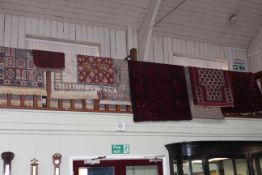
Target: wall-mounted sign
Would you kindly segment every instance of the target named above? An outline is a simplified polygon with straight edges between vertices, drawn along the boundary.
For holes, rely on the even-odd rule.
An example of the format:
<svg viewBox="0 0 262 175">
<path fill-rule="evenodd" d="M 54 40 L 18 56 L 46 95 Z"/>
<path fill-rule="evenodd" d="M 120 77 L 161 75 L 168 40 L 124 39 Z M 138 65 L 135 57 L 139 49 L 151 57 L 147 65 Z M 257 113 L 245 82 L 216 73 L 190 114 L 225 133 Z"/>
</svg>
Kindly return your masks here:
<svg viewBox="0 0 262 175">
<path fill-rule="evenodd" d="M 246 62 L 244 60 L 238 59 L 233 59 L 233 70 L 243 72 L 247 71 L 246 70 Z"/>
<path fill-rule="evenodd" d="M 112 144 L 112 148 L 111 146 L 112 150 L 112 154 L 129 154 L 130 152 L 130 146 L 127 144 Z"/>
</svg>

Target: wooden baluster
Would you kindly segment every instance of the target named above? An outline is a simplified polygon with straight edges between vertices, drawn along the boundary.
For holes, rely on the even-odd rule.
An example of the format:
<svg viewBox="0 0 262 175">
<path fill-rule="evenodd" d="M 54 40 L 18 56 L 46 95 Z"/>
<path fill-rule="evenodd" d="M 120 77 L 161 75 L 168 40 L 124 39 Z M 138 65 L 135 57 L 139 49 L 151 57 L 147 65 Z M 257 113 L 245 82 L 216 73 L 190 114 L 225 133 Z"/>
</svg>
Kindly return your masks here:
<svg viewBox="0 0 262 175">
<path fill-rule="evenodd" d="M 25 106 L 25 97 L 26 96 L 22 95 L 20 97 L 20 106 L 23 107 Z"/>
<path fill-rule="evenodd" d="M 47 108 L 50 108 L 51 104 L 50 106 L 51 102 L 51 73 L 52 72 L 48 71 L 46 73 L 46 90 L 47 92 L 46 105 Z"/>
<path fill-rule="evenodd" d="M 7 100 L 7 106 L 11 106 L 11 94 L 7 94 L 7 98 L 6 96 Z"/>
<path fill-rule="evenodd" d="M 75 108 L 75 100 L 74 99 L 70 99 L 70 107 L 73 111 Z"/>
<path fill-rule="evenodd" d="M 59 110 L 62 110 L 63 108 L 63 99 L 58 99 L 58 106 Z"/>
<path fill-rule="evenodd" d="M 94 100 L 94 110 L 99 110 L 99 100 L 95 99 Z"/>
<path fill-rule="evenodd" d="M 127 105 L 126 106 L 126 112 L 130 112 L 131 110 L 131 106 Z"/>
<path fill-rule="evenodd" d="M 86 99 L 82 99 L 82 110 L 86 110 L 87 108 L 86 103 Z"/>
<path fill-rule="evenodd" d="M 105 110 L 108 111 L 109 109 L 109 105 L 106 104 L 105 106 Z"/>
<path fill-rule="evenodd" d="M 33 107 L 36 108 L 38 107 L 38 97 L 35 95 L 33 95 Z"/>
<path fill-rule="evenodd" d="M 116 105 L 116 111 L 120 111 L 120 105 Z"/>
<path fill-rule="evenodd" d="M 134 61 L 138 60 L 137 59 L 137 49 L 133 48 L 130 50 L 130 59 Z"/>
</svg>

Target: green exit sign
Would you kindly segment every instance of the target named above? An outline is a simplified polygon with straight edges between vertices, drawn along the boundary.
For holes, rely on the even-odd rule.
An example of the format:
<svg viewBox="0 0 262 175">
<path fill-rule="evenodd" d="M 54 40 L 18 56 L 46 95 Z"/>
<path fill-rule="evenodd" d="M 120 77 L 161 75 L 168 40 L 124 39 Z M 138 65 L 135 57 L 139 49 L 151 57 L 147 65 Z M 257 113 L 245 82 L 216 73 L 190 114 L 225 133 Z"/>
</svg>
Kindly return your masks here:
<svg viewBox="0 0 262 175">
<path fill-rule="evenodd" d="M 129 154 L 130 152 L 130 146 L 127 144 L 112 144 L 112 148 L 111 146 L 112 150 L 112 154 Z"/>
</svg>

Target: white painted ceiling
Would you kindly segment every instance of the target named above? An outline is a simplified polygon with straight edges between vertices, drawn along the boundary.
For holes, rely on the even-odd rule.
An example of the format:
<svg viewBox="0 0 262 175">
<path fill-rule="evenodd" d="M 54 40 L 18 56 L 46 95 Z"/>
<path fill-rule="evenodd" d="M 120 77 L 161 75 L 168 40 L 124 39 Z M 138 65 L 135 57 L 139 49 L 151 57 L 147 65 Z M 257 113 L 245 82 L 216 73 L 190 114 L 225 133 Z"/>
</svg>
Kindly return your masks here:
<svg viewBox="0 0 262 175">
<path fill-rule="evenodd" d="M 184 4 L 179 7 L 155 26 L 153 32 L 157 34 L 171 36 L 178 38 L 203 41 L 207 42 L 235 47 L 247 48 L 258 32 L 262 23 L 262 0 L 186 0 Z M 83 23 L 87 23 L 91 22 L 121 26 L 139 26 L 143 20 L 144 15 L 150 6 L 151 0 L 0 0 L 0 11 L 21 15 L 27 15 L 39 17 L 50 17 L 53 19 L 60 19 Z M 156 22 L 164 16 L 183 0 L 162 0 L 160 7 L 157 13 Z M 231 25 L 228 20 L 231 15 L 237 15 L 238 21 Z"/>
</svg>

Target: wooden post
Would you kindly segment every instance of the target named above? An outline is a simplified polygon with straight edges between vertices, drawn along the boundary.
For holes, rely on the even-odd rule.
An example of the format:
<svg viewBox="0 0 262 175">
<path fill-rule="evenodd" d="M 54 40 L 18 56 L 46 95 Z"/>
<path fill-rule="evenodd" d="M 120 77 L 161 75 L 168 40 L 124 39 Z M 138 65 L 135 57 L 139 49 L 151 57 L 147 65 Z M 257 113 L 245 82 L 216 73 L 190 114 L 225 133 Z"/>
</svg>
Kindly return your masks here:
<svg viewBox="0 0 262 175">
<path fill-rule="evenodd" d="M 11 94 L 7 94 L 7 106 L 11 106 Z"/>
<path fill-rule="evenodd" d="M 58 107 L 61 111 L 63 108 L 63 99 L 58 99 Z"/>
<path fill-rule="evenodd" d="M 131 107 L 128 105 L 126 105 L 126 112 L 130 112 L 131 111 Z"/>
<path fill-rule="evenodd" d="M 130 50 L 130 59 L 134 61 L 137 61 L 137 49 L 133 48 Z"/>
<path fill-rule="evenodd" d="M 22 95 L 20 97 L 20 106 L 23 107 L 25 106 L 25 97 L 26 96 Z"/>
<path fill-rule="evenodd" d="M 48 71 L 46 73 L 46 90 L 47 92 L 46 105 L 47 108 L 50 108 L 51 100 L 51 73 L 52 72 Z"/>
<path fill-rule="evenodd" d="M 86 103 L 86 99 L 82 99 L 82 110 L 86 110 L 87 108 Z"/>
<path fill-rule="evenodd" d="M 116 111 L 120 111 L 120 105 L 116 105 Z"/>
<path fill-rule="evenodd" d="M 36 107 L 34 108 L 38 107 L 38 103 L 37 105 L 38 99 L 36 95 L 33 95 L 33 107 Z"/>
<path fill-rule="evenodd" d="M 99 101 L 96 99 L 94 99 L 94 110 L 99 110 Z"/>
<path fill-rule="evenodd" d="M 70 107 L 71 109 L 75 109 L 75 100 L 74 99 L 70 99 Z"/>
</svg>

